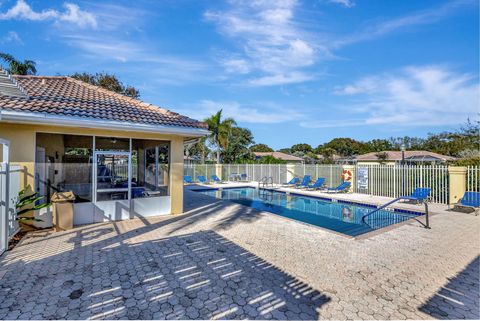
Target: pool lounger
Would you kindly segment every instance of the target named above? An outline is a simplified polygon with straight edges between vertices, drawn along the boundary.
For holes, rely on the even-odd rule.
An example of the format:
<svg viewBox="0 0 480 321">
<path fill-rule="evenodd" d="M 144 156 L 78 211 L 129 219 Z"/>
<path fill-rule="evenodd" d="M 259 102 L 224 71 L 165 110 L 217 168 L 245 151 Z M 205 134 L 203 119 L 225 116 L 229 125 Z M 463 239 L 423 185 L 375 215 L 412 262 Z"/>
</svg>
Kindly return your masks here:
<svg viewBox="0 0 480 321">
<path fill-rule="evenodd" d="M 479 215 L 480 207 L 480 192 L 467 191 L 463 194 L 465 195 L 460 199 L 458 203 L 454 204 L 454 210 L 457 209 L 466 208 L 475 210 L 474 211 L 475 215 Z"/>
<path fill-rule="evenodd" d="M 326 179 L 324 178 L 317 178 L 317 179 L 314 184 L 308 186 L 307 189 L 308 190 L 312 191 L 317 190 L 325 189 L 325 183 Z"/>
<path fill-rule="evenodd" d="M 349 182 L 344 182 L 342 183 L 336 187 L 331 188 L 327 188 L 327 190 L 326 191 L 330 193 L 340 193 L 348 191 L 349 187 L 350 189 L 351 183 Z"/>
<path fill-rule="evenodd" d="M 311 176 L 309 175 L 305 175 L 301 183 L 295 186 L 295 188 L 300 189 L 308 188 L 309 184 L 311 180 Z"/>
<path fill-rule="evenodd" d="M 226 184 L 226 182 L 221 180 L 217 175 L 212 175 L 211 177 L 211 181 L 215 183 L 222 184 Z"/>
</svg>

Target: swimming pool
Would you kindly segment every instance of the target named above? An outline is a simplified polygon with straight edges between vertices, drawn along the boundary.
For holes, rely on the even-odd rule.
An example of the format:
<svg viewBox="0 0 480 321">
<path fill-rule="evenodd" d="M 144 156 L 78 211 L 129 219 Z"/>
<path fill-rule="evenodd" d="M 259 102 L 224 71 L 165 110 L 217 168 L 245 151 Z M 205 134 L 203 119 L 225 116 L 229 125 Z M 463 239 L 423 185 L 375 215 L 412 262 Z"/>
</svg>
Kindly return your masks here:
<svg viewBox="0 0 480 321">
<path fill-rule="evenodd" d="M 298 194 L 288 194 L 276 191 L 246 187 L 241 188 L 207 189 L 195 190 L 196 192 L 237 203 L 254 208 L 258 210 L 270 212 L 285 217 L 324 228 L 350 236 L 357 236 L 394 224 L 399 223 L 421 214 L 408 211 L 397 212 L 388 210 L 381 210 L 371 215 L 363 222 L 362 217 L 376 208 L 375 206 L 354 204 L 353 203 L 313 197 L 302 196 Z"/>
</svg>

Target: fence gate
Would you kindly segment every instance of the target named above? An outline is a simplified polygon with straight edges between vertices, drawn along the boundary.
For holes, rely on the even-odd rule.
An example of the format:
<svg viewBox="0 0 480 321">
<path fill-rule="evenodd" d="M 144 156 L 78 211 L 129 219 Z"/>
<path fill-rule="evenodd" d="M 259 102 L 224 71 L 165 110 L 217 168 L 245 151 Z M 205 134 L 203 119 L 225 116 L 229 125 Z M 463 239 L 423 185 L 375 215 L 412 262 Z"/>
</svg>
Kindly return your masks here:
<svg viewBox="0 0 480 321">
<path fill-rule="evenodd" d="M 8 236 L 9 214 L 9 175 L 9 142 L 0 138 L 1 152 L 2 152 L 0 160 L 0 255 L 6 251 L 8 243 Z"/>
</svg>

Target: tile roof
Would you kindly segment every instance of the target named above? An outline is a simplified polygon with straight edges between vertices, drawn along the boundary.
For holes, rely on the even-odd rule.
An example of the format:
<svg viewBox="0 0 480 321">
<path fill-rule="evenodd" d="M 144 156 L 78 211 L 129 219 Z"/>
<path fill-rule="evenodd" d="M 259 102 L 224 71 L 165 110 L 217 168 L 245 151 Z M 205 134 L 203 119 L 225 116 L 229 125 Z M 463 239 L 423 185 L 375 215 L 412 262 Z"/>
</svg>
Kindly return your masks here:
<svg viewBox="0 0 480 321">
<path fill-rule="evenodd" d="M 277 159 L 288 161 L 303 161 L 303 159 L 302 158 L 287 154 L 280 152 L 254 152 L 254 155 L 258 157 L 271 156 Z"/>
<path fill-rule="evenodd" d="M 20 76 L 16 75 L 12 76 L 28 97 L 19 97 L 0 91 L 0 110 L 5 110 L 21 112 L 28 112 L 57 115 L 67 117 L 122 122 L 140 124 L 195 128 L 206 129 L 206 124 L 157 106 L 132 98 L 65 76 Z"/>
<path fill-rule="evenodd" d="M 393 161 L 397 161 L 402 160 L 402 151 L 383 151 L 381 152 L 373 152 L 357 156 L 356 159 L 358 161 L 378 161 L 379 159 L 376 154 L 383 153 L 387 154 L 387 160 Z M 436 153 L 428 151 L 405 151 L 405 158 L 412 158 L 412 157 L 416 158 L 427 157 L 436 158 L 445 161 L 453 160 L 456 158 L 449 156 L 443 155 Z"/>
</svg>

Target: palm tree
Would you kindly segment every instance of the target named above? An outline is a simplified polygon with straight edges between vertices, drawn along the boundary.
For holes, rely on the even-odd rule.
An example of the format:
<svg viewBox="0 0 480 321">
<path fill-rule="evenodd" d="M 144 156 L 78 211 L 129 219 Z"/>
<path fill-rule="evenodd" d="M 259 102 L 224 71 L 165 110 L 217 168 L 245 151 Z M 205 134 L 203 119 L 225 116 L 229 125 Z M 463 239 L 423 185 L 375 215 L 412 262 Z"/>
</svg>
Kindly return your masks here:
<svg viewBox="0 0 480 321">
<path fill-rule="evenodd" d="M 34 61 L 30 60 L 25 60 L 22 62 L 18 60 L 15 59 L 12 55 L 5 53 L 0 53 L 0 59 L 4 60 L 10 66 L 7 70 L 9 73 L 19 75 L 29 75 L 36 74 L 37 70 L 36 69 L 36 64 Z"/>
<path fill-rule="evenodd" d="M 220 156 L 221 150 L 226 150 L 228 147 L 229 139 L 229 135 L 232 127 L 236 124 L 235 120 L 231 118 L 227 118 L 222 120 L 222 109 L 215 114 L 204 120 L 208 124 L 208 129 L 211 133 L 209 137 L 210 143 L 216 147 L 216 153 L 217 163 L 220 163 Z"/>
</svg>

